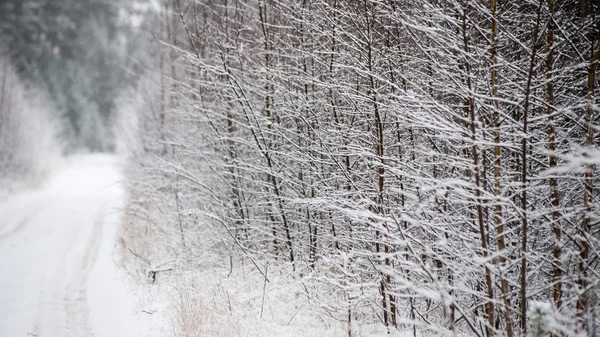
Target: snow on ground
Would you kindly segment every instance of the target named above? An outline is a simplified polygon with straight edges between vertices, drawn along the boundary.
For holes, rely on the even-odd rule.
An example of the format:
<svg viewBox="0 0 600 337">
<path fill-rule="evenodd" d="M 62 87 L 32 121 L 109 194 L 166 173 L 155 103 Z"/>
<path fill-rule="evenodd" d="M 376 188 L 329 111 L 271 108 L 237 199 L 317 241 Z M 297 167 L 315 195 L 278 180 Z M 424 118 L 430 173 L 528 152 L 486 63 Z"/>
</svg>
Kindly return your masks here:
<svg viewBox="0 0 600 337">
<path fill-rule="evenodd" d="M 42 187 L 5 198 L 0 203 L 0 337 L 38 336 L 43 337 L 109 337 L 150 336 L 150 331 L 158 317 L 135 311 L 136 296 L 131 292 L 112 257 L 121 216 L 124 197 L 123 189 L 118 183 L 121 177 L 119 160 L 115 156 L 94 154 L 71 157 L 63 171 L 55 175 Z"/>
</svg>

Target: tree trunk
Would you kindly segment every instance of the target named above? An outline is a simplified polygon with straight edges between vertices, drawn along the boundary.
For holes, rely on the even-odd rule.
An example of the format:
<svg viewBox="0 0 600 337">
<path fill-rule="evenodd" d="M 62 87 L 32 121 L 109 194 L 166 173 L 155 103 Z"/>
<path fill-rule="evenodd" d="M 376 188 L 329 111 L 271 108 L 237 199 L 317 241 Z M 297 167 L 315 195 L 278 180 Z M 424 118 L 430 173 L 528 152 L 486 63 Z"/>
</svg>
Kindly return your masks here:
<svg viewBox="0 0 600 337">
<path fill-rule="evenodd" d="M 504 224 L 501 201 L 502 196 L 501 181 L 501 155 L 499 109 L 497 75 L 498 68 L 497 57 L 497 49 L 498 27 L 496 12 L 497 6 L 496 0 L 491 0 L 491 14 L 492 18 L 491 29 L 491 81 L 493 105 L 494 145 L 494 191 L 496 199 L 495 202 L 495 219 L 497 238 L 497 245 L 500 256 L 499 260 L 500 264 L 500 277 L 501 289 L 504 307 L 503 310 L 506 332 L 507 337 L 513 337 L 513 325 L 510 313 L 511 307 L 509 296 L 510 291 L 508 282 L 503 275 L 506 264 L 505 250 L 506 248 L 504 232 Z"/>
<path fill-rule="evenodd" d="M 471 65 L 468 59 L 466 61 L 466 77 L 468 93 L 468 97 L 465 104 L 465 108 L 470 119 L 470 127 L 472 144 L 471 151 L 473 162 L 473 170 L 476 188 L 475 190 L 477 217 L 479 228 L 481 242 L 481 246 L 483 258 L 487 261 L 489 254 L 486 231 L 484 221 L 484 215 L 483 204 L 481 194 L 481 187 L 478 148 L 477 145 L 475 109 L 471 76 Z M 494 335 L 494 300 L 493 285 L 491 277 L 491 273 L 487 264 L 484 268 L 484 273 L 487 290 L 488 299 L 486 305 L 486 313 L 488 321 L 488 326 L 486 327 L 487 335 L 490 336 Z M 462 18 L 462 31 L 465 54 L 470 54 L 467 21 L 467 15 L 466 8 L 464 8 Z"/>
<path fill-rule="evenodd" d="M 549 166 L 551 170 L 557 166 L 556 147 L 556 133 L 553 114 L 554 108 L 554 91 L 552 75 L 553 69 L 554 28 L 554 0 L 547 0 L 547 6 L 550 17 L 547 30 L 546 41 L 547 50 L 546 65 L 546 76 L 547 106 L 546 110 L 548 115 L 548 145 L 550 153 L 549 156 Z M 559 309 L 562 305 L 562 280 L 561 251 L 561 239 L 562 233 L 560 221 L 560 213 L 558 209 L 560 205 L 558 185 L 558 180 L 554 177 L 549 177 L 550 193 L 550 201 L 552 208 L 553 231 L 555 240 L 553 250 L 553 300 L 556 308 Z"/>
<path fill-rule="evenodd" d="M 527 211 L 528 206 L 527 195 L 528 174 L 527 170 L 528 158 L 527 145 L 529 105 L 534 68 L 537 49 L 536 43 L 538 38 L 538 34 L 540 22 L 540 17 L 543 0 L 540 0 L 537 12 L 537 17 L 532 40 L 532 51 L 530 56 L 530 60 L 525 91 L 525 96 L 523 120 L 522 158 L 521 166 L 522 168 L 522 177 L 521 186 L 522 190 L 521 199 L 522 225 L 521 250 L 522 257 L 521 262 L 520 298 L 521 320 L 521 328 L 523 337 L 527 335 L 527 243 L 528 226 Z"/>
<path fill-rule="evenodd" d="M 587 281 L 586 277 L 587 273 L 589 253 L 589 243 L 587 238 L 590 234 L 590 217 L 592 200 L 593 184 L 593 163 L 586 163 L 584 183 L 585 184 L 583 200 L 584 218 L 582 222 L 581 231 L 582 238 L 580 244 L 579 278 L 578 281 L 579 295 L 576 306 L 580 329 L 585 330 L 587 325 L 584 318 L 584 314 L 587 307 Z M 594 146 L 594 112 L 593 103 L 595 84 L 595 74 L 600 57 L 600 29 L 597 34 L 597 38 L 596 45 L 590 65 L 588 67 L 588 76 L 586 102 L 586 112 L 587 126 L 586 145 L 590 148 Z M 587 160 L 590 160 L 589 156 L 586 154 Z"/>
</svg>

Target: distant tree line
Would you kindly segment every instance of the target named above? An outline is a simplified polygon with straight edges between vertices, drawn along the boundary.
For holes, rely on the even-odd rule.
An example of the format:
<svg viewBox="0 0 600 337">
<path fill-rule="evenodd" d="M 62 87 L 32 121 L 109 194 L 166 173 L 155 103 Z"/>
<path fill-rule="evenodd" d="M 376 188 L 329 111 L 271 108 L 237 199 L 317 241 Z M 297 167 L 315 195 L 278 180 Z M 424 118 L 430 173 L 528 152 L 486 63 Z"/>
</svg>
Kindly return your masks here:
<svg viewBox="0 0 600 337">
<path fill-rule="evenodd" d="M 32 85 L 48 92 L 61 116 L 62 124 L 62 136 L 70 149 L 84 147 L 93 150 L 106 150 L 112 147 L 110 128 L 111 119 L 115 109 L 115 99 L 126 85 L 127 75 L 125 68 L 126 59 L 124 44 L 131 33 L 128 20 L 121 11 L 123 7 L 121 0 L 33 0 L 29 1 L 15 0 L 0 0 L 0 52 L 8 57 L 16 67 L 18 73 Z"/>
</svg>

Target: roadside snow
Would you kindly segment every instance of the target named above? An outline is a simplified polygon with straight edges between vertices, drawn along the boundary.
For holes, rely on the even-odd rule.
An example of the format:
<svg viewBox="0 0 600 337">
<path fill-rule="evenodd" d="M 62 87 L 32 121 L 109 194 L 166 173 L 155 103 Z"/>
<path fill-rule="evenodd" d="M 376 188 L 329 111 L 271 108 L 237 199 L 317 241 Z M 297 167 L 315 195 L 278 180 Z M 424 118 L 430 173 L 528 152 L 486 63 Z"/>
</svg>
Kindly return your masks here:
<svg viewBox="0 0 600 337">
<path fill-rule="evenodd" d="M 151 336 L 152 319 L 158 318 L 134 311 L 136 299 L 112 258 L 121 217 L 124 195 L 122 187 L 118 183 L 121 177 L 119 160 L 115 156 L 94 154 L 72 157 L 63 171 L 37 190 L 28 191 L 12 196 L 0 202 L 0 331 L 0 337 L 40 336 L 47 337 L 85 337 L 89 336 L 102 337 Z"/>
</svg>

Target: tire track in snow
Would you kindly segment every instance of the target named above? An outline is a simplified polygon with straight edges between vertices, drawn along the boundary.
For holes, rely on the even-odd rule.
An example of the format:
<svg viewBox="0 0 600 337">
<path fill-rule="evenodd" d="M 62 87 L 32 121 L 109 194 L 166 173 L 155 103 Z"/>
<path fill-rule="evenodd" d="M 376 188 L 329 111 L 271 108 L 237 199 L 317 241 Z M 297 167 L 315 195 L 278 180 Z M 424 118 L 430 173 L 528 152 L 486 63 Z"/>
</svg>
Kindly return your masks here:
<svg viewBox="0 0 600 337">
<path fill-rule="evenodd" d="M 45 208 L 49 203 L 44 203 L 39 205 L 19 222 L 15 227 L 11 229 L 4 233 L 0 233 L 0 244 L 6 239 L 12 236 L 17 234 L 25 229 L 31 220 Z"/>
<path fill-rule="evenodd" d="M 75 262 L 69 258 L 77 255 L 77 241 L 81 235 L 76 231 L 71 231 L 68 240 L 69 244 L 63 246 L 62 254 L 58 260 L 53 258 L 46 266 L 44 281 L 40 289 L 40 293 L 38 297 L 38 305 L 35 323 L 31 336 L 66 336 L 67 326 L 67 314 L 65 309 L 67 296 L 68 287 L 62 288 L 62 285 L 65 283 L 68 270 L 67 265 L 75 265 Z M 86 235 L 85 230 L 82 235 Z"/>
<path fill-rule="evenodd" d="M 79 266 L 74 270 L 74 275 L 67 289 L 65 297 L 65 312 L 67 319 L 67 328 L 70 337 L 85 337 L 92 336 L 87 293 L 89 277 L 97 258 L 100 246 L 102 234 L 102 229 L 105 217 L 107 206 L 105 201 L 101 206 L 95 219 L 91 233 Z"/>
</svg>

